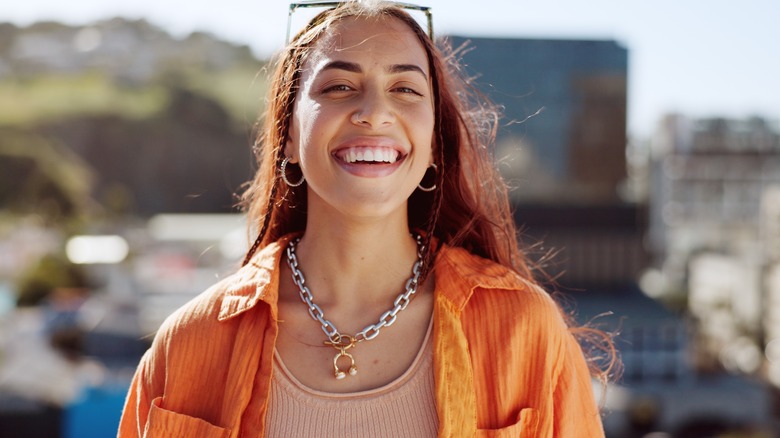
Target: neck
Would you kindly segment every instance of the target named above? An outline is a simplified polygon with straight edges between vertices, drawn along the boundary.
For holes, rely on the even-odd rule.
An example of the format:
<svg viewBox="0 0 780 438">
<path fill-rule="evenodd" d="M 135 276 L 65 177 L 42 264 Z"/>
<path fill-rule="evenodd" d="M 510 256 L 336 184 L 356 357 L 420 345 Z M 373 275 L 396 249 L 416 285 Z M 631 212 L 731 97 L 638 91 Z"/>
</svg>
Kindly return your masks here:
<svg viewBox="0 0 780 438">
<path fill-rule="evenodd" d="M 302 270 L 317 303 L 322 306 L 352 306 L 356 307 L 377 302 L 388 303 L 402 291 L 407 279 L 411 276 L 411 269 L 417 258 L 417 245 L 404 220 L 390 223 L 386 221 L 373 223 L 347 224 L 331 221 L 319 224 L 307 223 L 307 230 L 298 245 L 296 253 Z"/>
</svg>

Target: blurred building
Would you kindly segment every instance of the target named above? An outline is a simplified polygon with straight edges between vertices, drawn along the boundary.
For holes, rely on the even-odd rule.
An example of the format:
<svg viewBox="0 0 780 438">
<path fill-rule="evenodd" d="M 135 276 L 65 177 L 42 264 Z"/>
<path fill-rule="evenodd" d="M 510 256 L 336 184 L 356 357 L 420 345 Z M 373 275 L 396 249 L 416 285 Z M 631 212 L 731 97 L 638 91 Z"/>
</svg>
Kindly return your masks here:
<svg viewBox="0 0 780 438">
<path fill-rule="evenodd" d="M 476 74 L 473 82 L 484 94 L 502 107 L 503 115 L 498 132 L 496 157 L 503 174 L 516 189 L 510 192 L 514 199 L 523 203 L 568 204 L 597 204 L 619 202 L 617 186 L 626 179 L 626 114 L 628 50 L 615 41 L 581 40 L 475 38 L 450 37 L 452 47 L 466 46 L 462 57 L 468 75 Z"/>
<path fill-rule="evenodd" d="M 0 245 L 0 261 L 14 249 L 22 249 L 24 243 L 48 243 L 55 248 L 64 247 L 68 258 L 82 267 L 90 280 L 88 288 L 55 288 L 39 306 L 15 309 L 5 314 L 0 310 L 0 436 L 18 437 L 87 438 L 115 435 L 130 379 L 139 361 L 163 320 L 175 310 L 237 267 L 240 259 L 247 247 L 245 219 L 240 215 L 185 215 L 167 214 L 154 216 L 148 221 L 114 223 L 111 227 L 118 235 L 81 235 L 70 238 L 67 245 L 64 236 L 36 233 L 29 227 L 20 227 L 6 245 Z M 109 261 L 106 245 L 115 240 L 106 238 L 123 238 L 133 251 Z M 75 240 L 89 239 L 86 247 L 69 245 Z M 88 261 L 80 257 L 79 248 L 95 257 Z M 0 262 L 0 280 L 6 266 Z"/>
<path fill-rule="evenodd" d="M 708 119 L 694 121 L 681 116 L 667 116 L 660 125 L 653 144 L 653 186 L 651 204 L 650 241 L 655 256 L 660 260 L 676 259 L 678 255 L 703 250 L 716 250 L 736 253 L 753 252 L 760 241 L 759 237 L 762 198 L 769 187 L 780 183 L 780 128 L 761 118 L 742 120 Z"/>
<path fill-rule="evenodd" d="M 526 246 L 548 275 L 565 287 L 613 288 L 634 283 L 647 261 L 642 241 L 645 230 L 645 208 L 620 198 L 620 188 L 627 178 L 626 153 L 627 50 L 615 41 L 536 39 L 467 38 L 450 37 L 452 48 L 464 47 L 462 58 L 467 75 L 476 73 L 473 84 L 502 109 L 503 116 L 499 124 L 495 157 L 500 170 L 509 183 L 516 221 L 523 231 Z"/>
<path fill-rule="evenodd" d="M 762 301 L 762 308 L 763 338 L 765 343 L 766 373 L 768 378 L 775 386 L 780 387 L 780 184 L 766 188 L 762 200 L 760 237 L 763 248 L 765 264 L 763 272 L 764 297 Z"/>
<path fill-rule="evenodd" d="M 132 276 L 136 286 L 139 324 L 143 333 L 154 333 L 167 316 L 225 276 L 233 272 L 240 266 L 239 262 L 248 247 L 245 216 L 238 214 L 160 214 L 149 219 L 142 238 L 135 242 L 141 249 L 132 262 Z"/>
<path fill-rule="evenodd" d="M 780 245 L 780 125 L 757 117 L 743 120 L 711 119 L 691 120 L 681 116 L 669 116 L 661 122 L 653 147 L 650 229 L 649 238 L 655 259 L 665 274 L 668 289 L 687 294 L 688 307 L 698 324 L 698 359 L 704 367 L 723 366 L 731 370 L 750 374 L 759 371 L 763 365 L 765 344 L 780 336 L 780 313 L 770 305 L 780 294 L 771 278 Z"/>
</svg>

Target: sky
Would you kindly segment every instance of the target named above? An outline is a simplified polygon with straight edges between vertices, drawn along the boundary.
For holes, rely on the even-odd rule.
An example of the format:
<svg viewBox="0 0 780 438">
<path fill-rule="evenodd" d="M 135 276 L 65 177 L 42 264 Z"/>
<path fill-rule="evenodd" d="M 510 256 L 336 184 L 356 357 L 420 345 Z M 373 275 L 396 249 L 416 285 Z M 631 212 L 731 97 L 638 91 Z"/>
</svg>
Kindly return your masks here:
<svg viewBox="0 0 780 438">
<path fill-rule="evenodd" d="M 640 140 L 651 135 L 662 115 L 673 112 L 696 118 L 721 116 L 738 118 L 758 115 L 773 121 L 780 121 L 780 0 L 642 0 L 557 0 L 544 1 L 512 0 L 415 0 L 419 4 L 432 7 L 435 33 L 439 35 L 481 36 L 519 38 L 613 39 L 629 50 L 628 120 L 629 136 Z M 258 56 L 267 57 L 284 44 L 288 2 L 277 0 L 231 0 L 209 1 L 136 0 L 130 1 L 104 0 L 0 0 L 0 21 L 24 25 L 43 20 L 56 20 L 71 24 L 86 24 L 92 21 L 120 16 L 133 19 L 144 18 L 178 36 L 185 36 L 194 31 L 205 31 L 232 42 L 249 45 Z"/>
</svg>

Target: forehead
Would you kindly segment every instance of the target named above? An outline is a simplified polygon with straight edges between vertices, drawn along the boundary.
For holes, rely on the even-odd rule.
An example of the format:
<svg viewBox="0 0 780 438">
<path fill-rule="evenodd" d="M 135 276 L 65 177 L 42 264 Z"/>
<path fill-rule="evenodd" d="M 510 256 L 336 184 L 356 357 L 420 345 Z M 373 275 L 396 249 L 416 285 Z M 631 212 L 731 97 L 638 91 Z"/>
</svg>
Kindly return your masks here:
<svg viewBox="0 0 780 438">
<path fill-rule="evenodd" d="M 305 70 L 316 69 L 317 65 L 336 59 L 365 63 L 388 64 L 416 64 L 428 74 L 428 59 L 424 48 L 417 36 L 407 24 L 394 17 L 382 15 L 374 17 L 350 17 L 339 20 L 322 35 L 314 45 L 304 65 Z"/>
</svg>

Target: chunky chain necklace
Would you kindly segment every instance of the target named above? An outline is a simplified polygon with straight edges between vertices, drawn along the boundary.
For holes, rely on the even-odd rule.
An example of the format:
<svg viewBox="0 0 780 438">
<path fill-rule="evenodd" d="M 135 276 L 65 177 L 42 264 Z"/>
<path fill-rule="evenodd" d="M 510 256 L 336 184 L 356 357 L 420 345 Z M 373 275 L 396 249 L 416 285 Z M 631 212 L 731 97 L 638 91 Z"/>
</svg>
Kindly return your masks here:
<svg viewBox="0 0 780 438">
<path fill-rule="evenodd" d="M 335 379 L 344 379 L 348 375 L 357 375 L 357 368 L 354 357 L 346 351 L 360 342 L 374 339 L 379 333 L 382 328 L 392 325 L 396 320 L 397 314 L 406 308 L 416 293 L 422 266 L 424 249 L 421 236 L 415 235 L 418 249 L 417 254 L 417 259 L 412 268 L 412 275 L 406 282 L 404 290 L 393 302 L 394 307 L 381 315 L 377 323 L 369 325 L 355 335 L 344 334 L 340 333 L 333 323 L 325 318 L 322 309 L 313 302 L 313 297 L 310 290 L 305 284 L 305 278 L 299 267 L 298 260 L 295 251 L 300 238 L 294 239 L 289 242 L 286 252 L 287 262 L 292 272 L 292 278 L 299 290 L 300 299 L 307 305 L 311 317 L 321 324 L 321 328 L 328 338 L 324 343 L 338 350 L 333 360 Z M 341 358 L 349 359 L 349 367 L 345 371 L 341 369 L 338 363 Z"/>
</svg>

